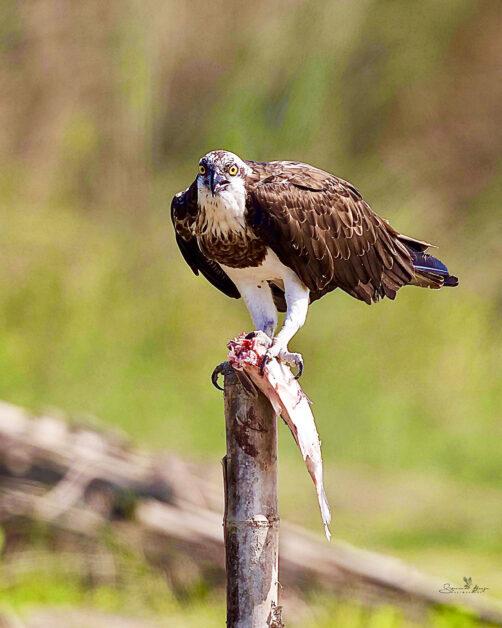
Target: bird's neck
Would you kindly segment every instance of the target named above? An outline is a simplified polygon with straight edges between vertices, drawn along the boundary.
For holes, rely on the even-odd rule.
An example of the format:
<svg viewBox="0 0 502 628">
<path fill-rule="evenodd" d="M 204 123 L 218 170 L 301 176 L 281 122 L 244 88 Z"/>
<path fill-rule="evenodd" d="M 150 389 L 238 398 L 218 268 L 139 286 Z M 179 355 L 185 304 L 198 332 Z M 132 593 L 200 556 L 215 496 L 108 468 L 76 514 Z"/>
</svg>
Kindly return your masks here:
<svg viewBox="0 0 502 628">
<path fill-rule="evenodd" d="M 198 203 L 200 208 L 198 226 L 199 235 L 210 234 L 223 237 L 230 232 L 241 232 L 246 231 L 245 210 L 246 212 L 245 199 L 245 193 L 238 191 L 224 190 L 213 196 L 210 191 L 203 189 L 198 189 Z"/>
</svg>

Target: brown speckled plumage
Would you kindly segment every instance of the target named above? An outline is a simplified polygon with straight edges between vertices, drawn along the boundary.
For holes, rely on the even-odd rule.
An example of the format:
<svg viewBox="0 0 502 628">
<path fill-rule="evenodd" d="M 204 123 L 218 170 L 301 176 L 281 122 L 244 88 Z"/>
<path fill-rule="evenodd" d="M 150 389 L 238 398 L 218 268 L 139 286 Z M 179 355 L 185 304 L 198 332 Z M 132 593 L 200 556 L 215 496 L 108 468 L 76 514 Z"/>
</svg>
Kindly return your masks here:
<svg viewBox="0 0 502 628">
<path fill-rule="evenodd" d="M 178 194 L 173 198 L 171 206 L 171 215 L 176 234 L 176 241 L 185 260 L 196 275 L 200 272 L 212 284 L 228 296 L 234 298 L 240 298 L 240 293 L 235 285 L 217 263 L 202 253 L 198 244 L 195 231 L 199 210 L 197 202 L 197 187 L 195 181 L 186 191 Z"/>
<path fill-rule="evenodd" d="M 309 289 L 312 301 L 339 287 L 357 299 L 371 303 L 385 296 L 393 299 L 402 286 L 409 284 L 438 288 L 444 285 L 456 285 L 456 280 L 439 261 L 423 253 L 429 244 L 400 234 L 384 220 L 374 213 L 353 185 L 335 176 L 307 164 L 283 161 L 266 163 L 245 161 L 251 172 L 243 173 L 246 195 L 245 230 L 219 235 L 201 233 L 196 181 L 185 192 L 173 198 L 172 217 L 181 251 L 194 272 L 200 271 L 217 287 L 230 296 L 239 296 L 237 288 L 216 262 L 236 268 L 255 266 L 261 263 L 269 246 L 282 263 L 292 269 Z"/>
<path fill-rule="evenodd" d="M 198 243 L 201 250 L 207 257 L 219 263 L 229 267 L 238 268 L 256 267 L 262 263 L 266 255 L 266 245 L 250 231 L 240 232 L 232 232 L 226 237 L 222 237 L 212 233 L 208 233 L 201 235 L 198 239 Z"/>
</svg>

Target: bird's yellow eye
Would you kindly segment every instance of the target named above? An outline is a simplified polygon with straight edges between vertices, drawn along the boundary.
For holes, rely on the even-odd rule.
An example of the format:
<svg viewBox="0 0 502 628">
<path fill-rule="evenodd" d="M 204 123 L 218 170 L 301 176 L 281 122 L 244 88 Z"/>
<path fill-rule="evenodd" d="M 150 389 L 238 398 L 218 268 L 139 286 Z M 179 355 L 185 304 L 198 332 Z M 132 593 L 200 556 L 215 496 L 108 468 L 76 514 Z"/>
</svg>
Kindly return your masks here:
<svg viewBox="0 0 502 628">
<path fill-rule="evenodd" d="M 206 167 L 204 165 L 200 164 L 199 167 L 199 172 L 202 176 L 203 175 L 206 173 Z"/>
<path fill-rule="evenodd" d="M 231 176 L 235 176 L 238 172 L 238 167 L 234 164 L 229 167 L 228 172 Z"/>
</svg>

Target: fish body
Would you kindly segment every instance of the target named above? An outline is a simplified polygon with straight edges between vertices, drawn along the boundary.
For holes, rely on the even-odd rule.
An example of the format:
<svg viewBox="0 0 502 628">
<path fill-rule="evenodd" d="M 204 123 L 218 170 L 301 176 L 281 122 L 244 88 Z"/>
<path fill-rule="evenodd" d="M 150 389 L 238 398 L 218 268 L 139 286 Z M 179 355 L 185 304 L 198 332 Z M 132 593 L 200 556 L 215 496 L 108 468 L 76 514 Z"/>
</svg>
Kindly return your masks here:
<svg viewBox="0 0 502 628">
<path fill-rule="evenodd" d="M 282 417 L 289 428 L 298 446 L 315 486 L 324 527 L 328 541 L 331 536 L 329 526 L 331 519 L 330 511 L 323 484 L 323 467 L 320 441 L 309 400 L 287 366 L 275 358 L 268 360 L 262 369 L 262 364 L 271 341 L 263 332 L 253 332 L 246 335 L 242 334 L 228 343 L 229 352 L 228 359 L 233 368 L 245 374 L 252 382 L 269 400 L 276 414 Z"/>
</svg>

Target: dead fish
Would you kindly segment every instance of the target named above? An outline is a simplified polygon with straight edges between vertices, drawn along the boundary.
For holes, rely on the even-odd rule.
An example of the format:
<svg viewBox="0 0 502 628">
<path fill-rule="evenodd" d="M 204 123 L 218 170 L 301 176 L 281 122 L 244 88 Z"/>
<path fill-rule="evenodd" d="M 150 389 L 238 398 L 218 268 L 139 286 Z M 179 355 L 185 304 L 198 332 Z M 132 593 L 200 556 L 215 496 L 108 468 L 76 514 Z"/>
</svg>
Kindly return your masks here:
<svg viewBox="0 0 502 628">
<path fill-rule="evenodd" d="M 229 352 L 228 359 L 233 368 L 244 373 L 269 400 L 276 414 L 281 416 L 290 429 L 301 453 L 315 486 L 322 518 L 326 535 L 329 541 L 331 535 L 329 528 L 331 516 L 323 484 L 323 472 L 320 442 L 309 400 L 288 367 L 273 357 L 263 366 L 264 357 L 271 342 L 268 336 L 262 332 L 253 332 L 249 334 L 242 334 L 228 343 Z"/>
</svg>

